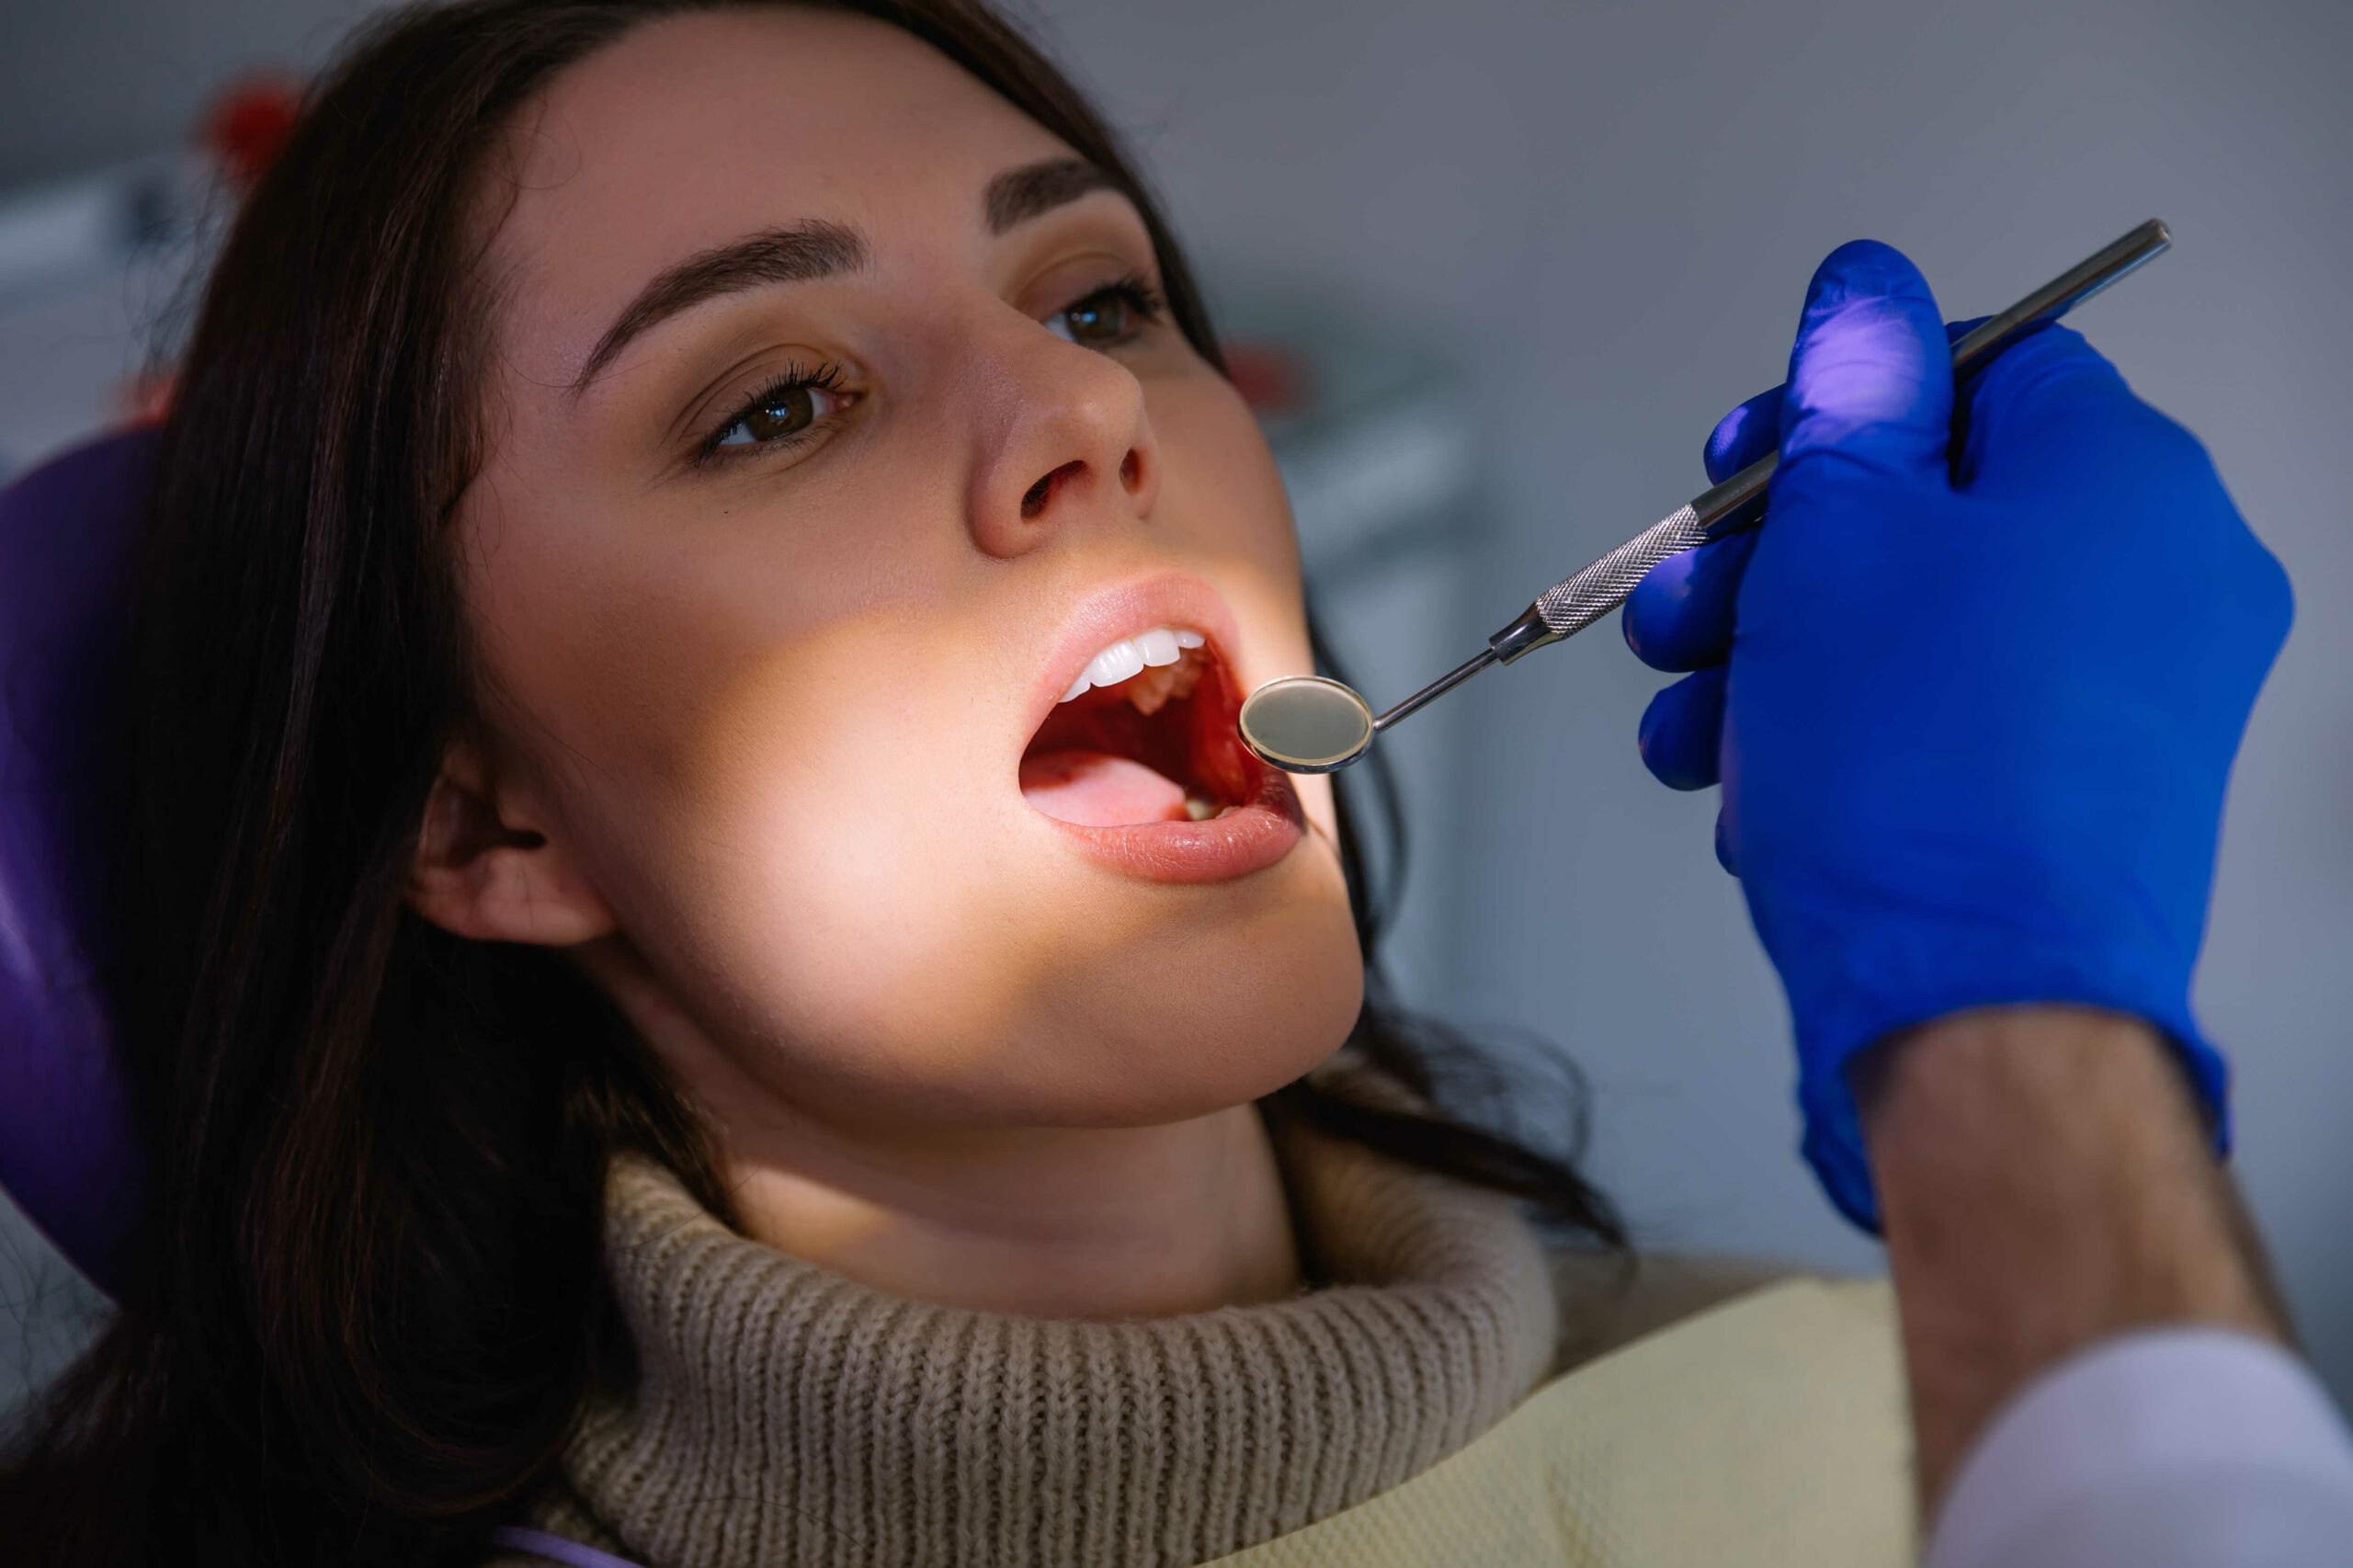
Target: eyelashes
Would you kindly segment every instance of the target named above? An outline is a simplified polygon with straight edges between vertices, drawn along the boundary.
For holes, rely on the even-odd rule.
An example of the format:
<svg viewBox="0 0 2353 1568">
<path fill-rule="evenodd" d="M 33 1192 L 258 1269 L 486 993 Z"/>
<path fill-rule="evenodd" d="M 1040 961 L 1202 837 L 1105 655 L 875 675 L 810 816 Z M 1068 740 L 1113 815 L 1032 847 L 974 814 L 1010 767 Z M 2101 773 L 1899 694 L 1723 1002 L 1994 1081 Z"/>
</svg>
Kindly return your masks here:
<svg viewBox="0 0 2353 1568">
<path fill-rule="evenodd" d="M 1133 316 L 1153 324 L 1164 320 L 1167 305 L 1164 295 L 1139 275 L 1131 274 L 1095 289 L 1047 318 L 1045 324 L 1059 336 L 1085 346 L 1109 348 L 1134 337 L 1137 328 Z"/>
<path fill-rule="evenodd" d="M 797 443 L 848 401 L 840 367 L 827 361 L 807 369 L 795 361 L 747 397 L 697 446 L 697 461 L 704 462 Z"/>
<path fill-rule="evenodd" d="M 1087 301 L 1108 295 L 1118 295 L 1148 318 L 1156 322 L 1164 318 L 1168 308 L 1165 294 L 1141 275 L 1130 273 L 1097 290 L 1075 303 L 1084 305 Z"/>
</svg>

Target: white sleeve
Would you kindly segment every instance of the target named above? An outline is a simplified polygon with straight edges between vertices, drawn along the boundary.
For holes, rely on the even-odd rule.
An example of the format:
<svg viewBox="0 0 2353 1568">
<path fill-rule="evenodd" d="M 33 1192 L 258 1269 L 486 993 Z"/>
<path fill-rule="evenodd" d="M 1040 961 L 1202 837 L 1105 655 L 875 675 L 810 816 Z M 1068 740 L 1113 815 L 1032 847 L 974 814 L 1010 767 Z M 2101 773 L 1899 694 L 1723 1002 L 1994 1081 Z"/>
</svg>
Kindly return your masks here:
<svg viewBox="0 0 2353 1568">
<path fill-rule="evenodd" d="M 2120 1335 L 2069 1358 L 2032 1381 L 1998 1414 L 1961 1467 L 1929 1538 L 1925 1568 L 2311 1568 L 2353 1564 L 2353 1437 L 2304 1364 L 2268 1342 L 2223 1329 L 2177 1328 Z"/>
</svg>

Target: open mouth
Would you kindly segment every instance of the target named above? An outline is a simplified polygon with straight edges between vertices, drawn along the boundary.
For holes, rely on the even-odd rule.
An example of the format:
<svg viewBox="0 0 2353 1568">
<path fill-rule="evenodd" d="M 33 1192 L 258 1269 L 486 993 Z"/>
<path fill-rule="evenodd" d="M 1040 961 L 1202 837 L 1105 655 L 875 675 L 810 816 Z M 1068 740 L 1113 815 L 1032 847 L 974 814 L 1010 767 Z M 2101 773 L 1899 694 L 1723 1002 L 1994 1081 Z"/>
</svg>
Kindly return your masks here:
<svg viewBox="0 0 2353 1568">
<path fill-rule="evenodd" d="M 1222 659 L 1199 631 L 1162 627 L 1116 641 L 1098 652 L 1032 738 L 1019 764 L 1021 793 L 1042 814 L 1079 827 L 1108 828 L 1218 821 L 1258 806 L 1295 815 L 1287 783 L 1242 746 L 1236 728 L 1240 697 Z"/>
</svg>

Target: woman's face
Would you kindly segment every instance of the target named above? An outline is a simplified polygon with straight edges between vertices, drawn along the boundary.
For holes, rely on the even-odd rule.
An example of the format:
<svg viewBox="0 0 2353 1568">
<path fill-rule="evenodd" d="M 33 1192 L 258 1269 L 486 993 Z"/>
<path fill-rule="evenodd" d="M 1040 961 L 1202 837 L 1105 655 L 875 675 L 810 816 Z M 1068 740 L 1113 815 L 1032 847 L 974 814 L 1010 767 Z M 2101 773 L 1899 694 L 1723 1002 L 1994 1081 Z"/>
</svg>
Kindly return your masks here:
<svg viewBox="0 0 2353 1568">
<path fill-rule="evenodd" d="M 894 1125 L 1122 1125 L 1193 1116 L 1267 1092 L 1334 1050 L 1357 1013 L 1362 980 L 1323 785 L 1266 772 L 1232 738 L 1237 695 L 1309 665 L 1296 550 L 1275 467 L 1243 403 L 1158 311 L 1154 256 L 1136 210 L 1040 127 L 907 34 L 857 17 L 782 8 L 687 17 L 650 25 L 565 74 L 525 119 L 485 203 L 494 331 L 489 457 L 460 515 L 469 607 L 488 690 L 483 787 L 512 855 L 539 857 L 536 889 L 569 915 L 499 934 L 575 939 L 658 1042 L 689 1038 L 742 1082 L 821 1115 Z"/>
</svg>

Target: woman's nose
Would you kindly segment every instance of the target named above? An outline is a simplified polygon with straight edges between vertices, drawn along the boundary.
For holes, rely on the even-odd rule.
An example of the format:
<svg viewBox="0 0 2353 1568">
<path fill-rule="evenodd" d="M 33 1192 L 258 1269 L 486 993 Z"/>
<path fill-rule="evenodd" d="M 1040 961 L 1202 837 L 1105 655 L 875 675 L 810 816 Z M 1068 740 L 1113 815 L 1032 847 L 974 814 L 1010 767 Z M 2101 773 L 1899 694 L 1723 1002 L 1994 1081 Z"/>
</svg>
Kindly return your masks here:
<svg viewBox="0 0 2353 1568">
<path fill-rule="evenodd" d="M 1138 378 L 1107 352 L 1077 345 L 1026 319 L 1006 324 L 988 347 L 995 363 L 984 373 L 992 405 L 977 453 L 968 510 L 972 539 L 985 553 L 1006 560 L 1029 552 L 1075 524 L 1117 525 L 1148 519 L 1159 487 L 1160 462 Z"/>
</svg>

